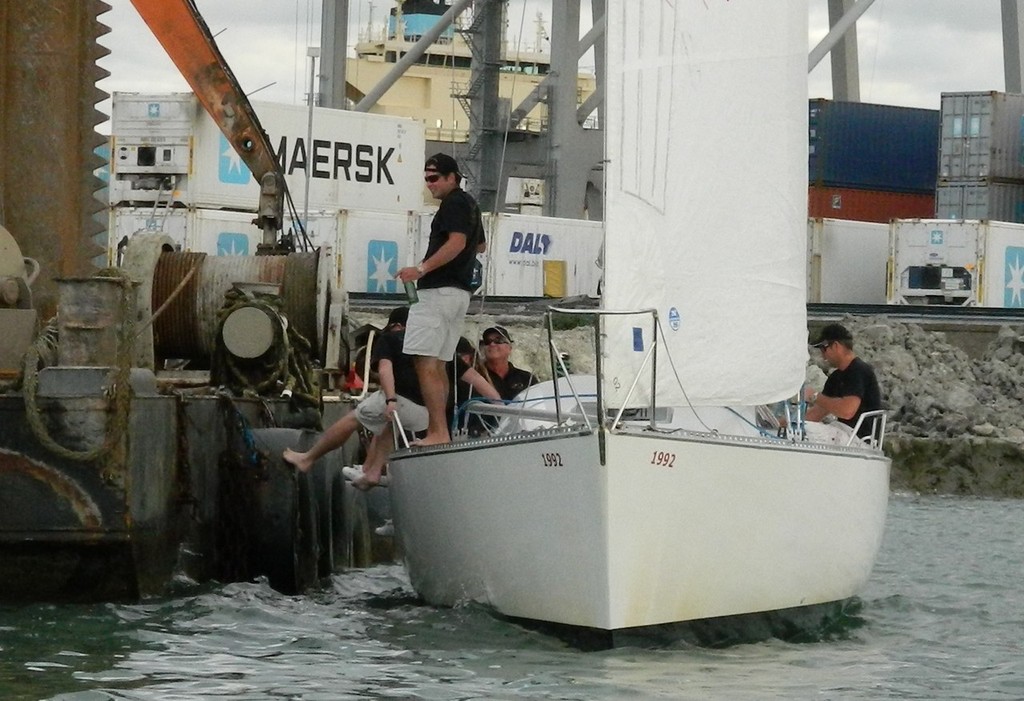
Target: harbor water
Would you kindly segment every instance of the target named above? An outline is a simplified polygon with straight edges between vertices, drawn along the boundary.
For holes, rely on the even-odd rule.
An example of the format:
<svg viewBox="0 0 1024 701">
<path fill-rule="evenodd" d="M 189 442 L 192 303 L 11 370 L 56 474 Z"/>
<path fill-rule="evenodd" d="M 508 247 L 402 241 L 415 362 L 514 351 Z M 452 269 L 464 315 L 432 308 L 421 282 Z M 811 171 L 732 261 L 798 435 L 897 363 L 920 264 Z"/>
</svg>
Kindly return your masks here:
<svg viewBox="0 0 1024 701">
<path fill-rule="evenodd" d="M 478 605 L 442 610 L 418 603 L 397 564 L 336 575 L 325 589 L 307 597 L 285 597 L 260 582 L 196 588 L 183 583 L 174 595 L 137 604 L 1 606 L 0 611 L 0 698 L 93 701 L 113 699 L 575 699 L 1022 699 L 1024 690 L 1024 501 L 893 495 L 882 552 L 868 587 L 845 620 L 825 633 L 784 640 L 770 638 L 715 647 L 697 646 L 689 636 L 634 641 L 611 650 L 586 651 L 563 637 L 495 617 Z"/>
</svg>

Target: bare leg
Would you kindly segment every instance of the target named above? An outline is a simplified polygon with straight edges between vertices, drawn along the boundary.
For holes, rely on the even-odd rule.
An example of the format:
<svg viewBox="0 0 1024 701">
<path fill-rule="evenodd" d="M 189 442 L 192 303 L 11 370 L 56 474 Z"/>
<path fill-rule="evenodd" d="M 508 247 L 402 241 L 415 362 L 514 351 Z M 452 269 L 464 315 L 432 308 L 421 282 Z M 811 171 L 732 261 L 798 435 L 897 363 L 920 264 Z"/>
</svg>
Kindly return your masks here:
<svg viewBox="0 0 1024 701">
<path fill-rule="evenodd" d="M 352 480 L 352 485 L 361 490 L 368 490 L 380 484 L 381 475 L 386 464 L 389 456 L 393 449 L 394 436 L 391 424 L 387 424 L 380 434 L 374 436 L 367 452 L 367 456 L 362 468 L 363 474 L 360 478 Z"/>
<path fill-rule="evenodd" d="M 415 365 L 425 406 L 428 411 L 428 424 L 427 433 L 422 440 L 417 441 L 416 445 L 427 445 L 447 443 L 451 440 L 447 424 L 445 409 L 448 391 L 448 382 L 444 362 L 436 358 L 424 356 L 415 356 Z"/>
<path fill-rule="evenodd" d="M 283 460 L 303 472 L 307 472 L 319 458 L 332 450 L 342 446 L 357 429 L 359 425 L 354 412 L 350 412 L 330 426 L 318 439 L 308 451 L 302 452 L 286 449 L 283 453 Z"/>
</svg>

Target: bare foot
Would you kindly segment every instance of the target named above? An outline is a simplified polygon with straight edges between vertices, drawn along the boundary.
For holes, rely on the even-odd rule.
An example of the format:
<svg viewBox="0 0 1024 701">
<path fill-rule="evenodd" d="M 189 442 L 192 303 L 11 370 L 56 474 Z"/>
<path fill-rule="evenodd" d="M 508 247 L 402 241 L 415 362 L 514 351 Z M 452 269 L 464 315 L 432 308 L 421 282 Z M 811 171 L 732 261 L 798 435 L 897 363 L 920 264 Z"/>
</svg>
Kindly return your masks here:
<svg viewBox="0 0 1024 701">
<path fill-rule="evenodd" d="M 367 491 L 379 485 L 379 477 L 376 479 L 372 476 L 364 472 L 357 466 L 347 466 L 342 469 L 343 475 L 353 486 L 361 491 Z"/>
<path fill-rule="evenodd" d="M 290 464 L 302 472 L 309 472 L 315 461 L 309 458 L 306 453 L 297 452 L 291 449 L 285 449 L 282 455 L 284 461 Z"/>
<path fill-rule="evenodd" d="M 411 443 L 411 445 L 420 447 L 434 445 L 446 444 L 451 442 L 451 437 L 447 434 L 440 434 L 432 435 L 428 433 L 422 438 Z"/>
</svg>

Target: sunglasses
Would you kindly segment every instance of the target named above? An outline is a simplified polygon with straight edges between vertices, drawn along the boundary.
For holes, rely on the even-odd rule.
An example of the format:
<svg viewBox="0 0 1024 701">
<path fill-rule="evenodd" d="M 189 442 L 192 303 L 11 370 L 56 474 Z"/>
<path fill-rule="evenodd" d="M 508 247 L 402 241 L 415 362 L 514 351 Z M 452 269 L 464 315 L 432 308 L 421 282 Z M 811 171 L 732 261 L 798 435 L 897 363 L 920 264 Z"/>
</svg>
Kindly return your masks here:
<svg viewBox="0 0 1024 701">
<path fill-rule="evenodd" d="M 480 346 L 495 345 L 503 345 L 509 343 L 506 340 L 497 338 L 490 338 L 488 339 L 484 339 L 480 341 Z"/>
<path fill-rule="evenodd" d="M 430 175 L 425 176 L 424 179 L 426 183 L 434 183 L 441 179 L 443 176 L 440 174 L 435 173 Z"/>
<path fill-rule="evenodd" d="M 829 348 L 832 344 L 832 342 L 825 342 L 821 343 L 815 344 L 813 346 L 823 352 Z"/>
</svg>

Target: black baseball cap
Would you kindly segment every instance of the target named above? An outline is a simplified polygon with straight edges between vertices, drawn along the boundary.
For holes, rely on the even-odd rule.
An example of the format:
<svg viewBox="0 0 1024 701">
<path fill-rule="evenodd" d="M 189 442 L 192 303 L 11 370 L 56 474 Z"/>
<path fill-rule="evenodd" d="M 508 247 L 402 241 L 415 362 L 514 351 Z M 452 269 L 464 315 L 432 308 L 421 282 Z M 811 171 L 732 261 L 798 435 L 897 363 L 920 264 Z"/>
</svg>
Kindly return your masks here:
<svg viewBox="0 0 1024 701">
<path fill-rule="evenodd" d="M 452 156 L 442 153 L 437 153 L 427 159 L 424 166 L 424 171 L 435 171 L 443 175 L 455 174 L 461 176 L 457 162 Z"/>
<path fill-rule="evenodd" d="M 492 326 L 484 330 L 481 335 L 481 341 L 485 340 L 490 335 L 496 334 L 510 344 L 513 342 L 508 332 L 504 327 L 498 326 Z"/>
<path fill-rule="evenodd" d="M 456 352 L 457 355 L 476 354 L 476 349 L 468 339 L 464 337 L 460 337 L 457 343 Z"/>
<path fill-rule="evenodd" d="M 814 347 L 821 348 L 833 342 L 842 341 L 851 341 L 854 339 L 848 329 L 840 324 L 829 324 L 821 329 L 817 341 L 812 344 Z"/>
<path fill-rule="evenodd" d="M 389 327 L 396 324 L 406 325 L 408 318 L 410 309 L 409 306 L 403 306 L 393 309 L 391 312 L 388 319 L 387 326 Z"/>
</svg>

